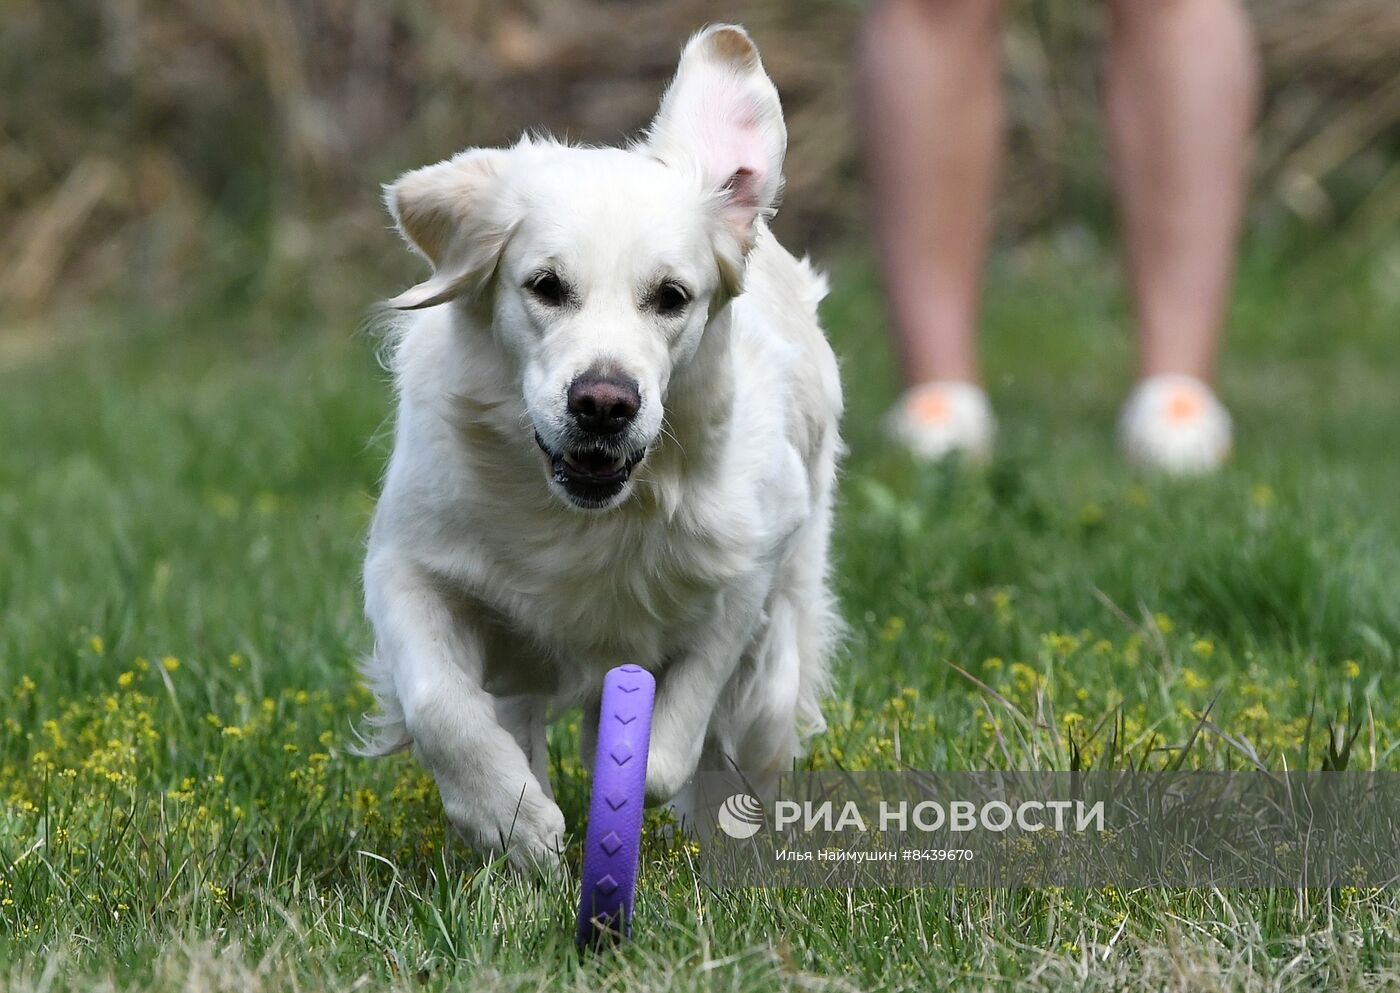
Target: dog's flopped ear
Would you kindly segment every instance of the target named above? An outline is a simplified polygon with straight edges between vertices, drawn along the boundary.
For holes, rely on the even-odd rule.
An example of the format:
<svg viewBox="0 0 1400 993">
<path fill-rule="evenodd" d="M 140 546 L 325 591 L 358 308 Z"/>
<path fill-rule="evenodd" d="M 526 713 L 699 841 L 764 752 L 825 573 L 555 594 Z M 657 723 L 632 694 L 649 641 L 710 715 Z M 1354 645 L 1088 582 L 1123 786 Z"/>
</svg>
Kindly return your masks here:
<svg viewBox="0 0 1400 993">
<path fill-rule="evenodd" d="M 757 220 L 775 212 L 782 186 L 782 167 L 787 137 L 777 90 L 764 69 L 756 46 L 743 28 L 733 25 L 715 25 L 702 30 L 685 46 L 675 77 L 663 97 L 657 115 L 649 130 L 643 147 L 666 164 L 698 166 L 705 183 L 717 192 L 722 217 L 746 252 L 753 242 Z"/>
<path fill-rule="evenodd" d="M 493 269 L 509 230 L 500 217 L 499 180 L 510 152 L 496 149 L 473 149 L 439 163 L 410 171 L 385 188 L 385 204 L 406 242 L 433 265 L 432 277 L 387 301 L 395 309 L 412 310 L 436 305 L 481 288 Z"/>
</svg>

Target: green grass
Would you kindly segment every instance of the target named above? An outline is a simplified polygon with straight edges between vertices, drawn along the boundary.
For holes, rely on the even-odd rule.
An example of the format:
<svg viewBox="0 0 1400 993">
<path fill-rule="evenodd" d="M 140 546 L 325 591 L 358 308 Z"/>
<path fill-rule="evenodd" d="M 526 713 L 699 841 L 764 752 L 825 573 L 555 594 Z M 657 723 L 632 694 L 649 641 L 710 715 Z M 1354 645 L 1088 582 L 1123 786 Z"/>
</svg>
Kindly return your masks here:
<svg viewBox="0 0 1400 993">
<path fill-rule="evenodd" d="M 112 988 L 169 990 L 532 989 L 1007 988 L 1356 989 L 1400 981 L 1396 892 L 917 891 L 784 892 L 702 889 L 685 847 L 652 836 L 644 854 L 637 941 L 616 955 L 579 959 L 571 945 L 572 887 L 517 880 L 447 843 L 434 789 L 407 757 L 368 763 L 345 751 L 367 699 L 352 670 L 370 640 L 358 606 L 357 564 L 386 445 L 387 390 L 368 339 L 336 328 L 284 328 L 255 313 L 195 326 L 119 320 L 0 354 L 0 840 L 0 987 L 19 990 Z M 849 638 L 815 765 L 1066 768 L 1072 741 L 1095 769 L 1172 763 L 1206 711 L 1224 735 L 1202 732 L 1185 755 L 1188 766 L 1320 768 L 1328 758 L 1329 727 L 1359 730 L 1348 767 L 1400 770 L 1396 645 L 1400 643 L 1400 471 L 1394 259 L 1296 267 L 1257 252 L 1244 270 L 1222 382 L 1239 424 L 1238 458 L 1218 478 L 1186 484 L 1134 477 L 1113 455 L 1112 420 L 1132 367 L 1128 321 L 1113 267 L 1098 256 L 1069 261 L 1034 246 L 1015 255 L 991 279 L 985 363 L 1003 426 L 1000 457 L 988 470 L 917 469 L 881 445 L 875 423 L 891 393 L 878 299 L 859 264 L 843 275 L 825 313 L 846 370 L 851 448 L 835 545 Z M 568 722 L 554 729 L 554 773 L 570 825 L 580 827 L 587 791 Z M 956 672 L 951 662 L 997 690 L 1009 708 Z"/>
</svg>

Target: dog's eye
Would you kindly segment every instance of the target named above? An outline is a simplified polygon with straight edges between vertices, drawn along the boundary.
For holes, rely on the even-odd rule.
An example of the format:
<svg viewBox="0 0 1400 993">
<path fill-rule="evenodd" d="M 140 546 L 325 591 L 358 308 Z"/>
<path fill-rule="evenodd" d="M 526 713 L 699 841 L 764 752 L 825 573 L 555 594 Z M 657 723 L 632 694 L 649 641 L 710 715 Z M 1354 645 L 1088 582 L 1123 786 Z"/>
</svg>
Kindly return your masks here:
<svg viewBox="0 0 1400 993">
<path fill-rule="evenodd" d="M 675 282 L 667 281 L 658 286 L 652 297 L 652 304 L 657 311 L 664 315 L 673 315 L 679 313 L 690 301 L 690 296 L 684 287 Z"/>
<path fill-rule="evenodd" d="M 543 271 L 533 274 L 524 286 L 537 300 L 550 306 L 556 307 L 561 306 L 567 301 L 567 291 L 562 281 L 557 274 L 551 271 Z"/>
</svg>

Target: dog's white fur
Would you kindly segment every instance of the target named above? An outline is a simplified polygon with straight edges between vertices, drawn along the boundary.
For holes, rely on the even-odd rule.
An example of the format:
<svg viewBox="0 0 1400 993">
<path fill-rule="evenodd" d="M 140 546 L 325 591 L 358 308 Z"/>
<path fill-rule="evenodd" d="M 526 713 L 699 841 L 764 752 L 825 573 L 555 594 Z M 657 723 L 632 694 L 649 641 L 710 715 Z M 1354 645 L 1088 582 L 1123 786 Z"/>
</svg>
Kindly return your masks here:
<svg viewBox="0 0 1400 993">
<path fill-rule="evenodd" d="M 778 96 L 744 30 L 716 25 L 691 39 L 649 133 L 628 149 L 584 149 L 530 137 L 505 150 L 475 150 L 405 175 L 387 190 L 387 203 L 405 239 L 434 265 L 432 277 L 390 302 L 405 311 L 391 359 L 399 396 L 394 450 L 371 531 L 363 582 L 377 644 L 364 672 L 381 705 L 369 750 L 384 752 L 411 745 L 437 781 L 450 822 L 474 845 L 527 865 L 557 851 L 565 826 L 546 777 L 545 721 L 568 706 L 594 715 L 605 670 L 632 661 L 656 673 L 658 688 L 647 774 L 648 797 L 685 804 L 684 788 L 698 768 L 737 768 L 761 780 L 787 769 L 822 720 L 819 703 L 836 622 L 827 564 L 841 397 L 836 362 L 816 319 L 825 281 L 781 247 L 765 226 L 779 196 L 786 137 Z M 574 377 L 601 361 L 637 380 L 642 403 L 624 443 L 647 453 L 619 493 L 595 510 L 572 505 L 542 451 L 568 443 L 567 390 Z M 690 302 L 678 313 L 660 313 L 647 294 L 659 278 L 683 286 Z M 565 306 L 541 300 L 528 284 L 542 268 L 560 275 L 572 295 Z M 595 728 L 585 728 L 587 761 Z"/>
</svg>

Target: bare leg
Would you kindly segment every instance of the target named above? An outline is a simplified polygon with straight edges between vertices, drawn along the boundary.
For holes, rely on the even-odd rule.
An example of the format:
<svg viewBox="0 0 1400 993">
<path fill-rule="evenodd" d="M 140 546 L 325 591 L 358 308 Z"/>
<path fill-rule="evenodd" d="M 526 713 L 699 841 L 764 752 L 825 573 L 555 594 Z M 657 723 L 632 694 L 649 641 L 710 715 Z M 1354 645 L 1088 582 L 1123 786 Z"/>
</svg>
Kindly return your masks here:
<svg viewBox="0 0 1400 993">
<path fill-rule="evenodd" d="M 1257 73 L 1246 14 L 1238 0 L 1112 0 L 1110 53 L 1107 83 L 1107 113 L 1128 256 L 1129 279 L 1136 301 L 1141 338 L 1141 376 L 1180 373 L 1210 381 L 1232 270 L 1236 238 L 1243 205 Z"/>
<path fill-rule="evenodd" d="M 861 46 L 864 149 L 868 164 L 876 244 L 883 269 L 906 385 L 937 380 L 976 382 L 975 336 L 981 269 L 986 249 L 1002 119 L 999 59 L 1000 0 L 878 0 L 868 19 Z"/>
</svg>

